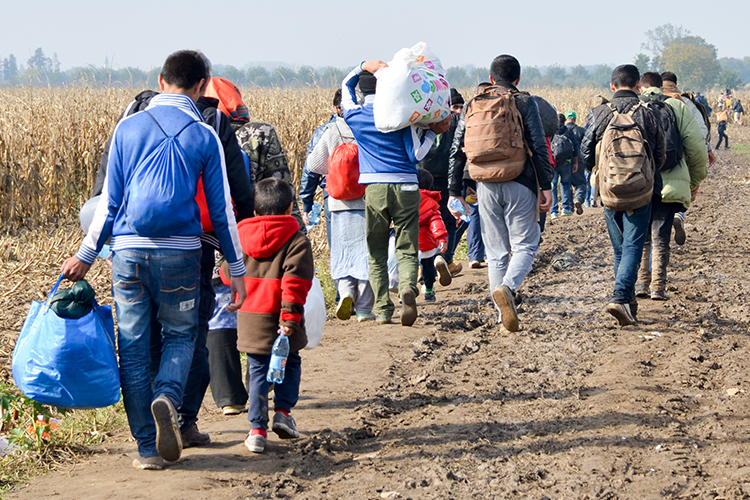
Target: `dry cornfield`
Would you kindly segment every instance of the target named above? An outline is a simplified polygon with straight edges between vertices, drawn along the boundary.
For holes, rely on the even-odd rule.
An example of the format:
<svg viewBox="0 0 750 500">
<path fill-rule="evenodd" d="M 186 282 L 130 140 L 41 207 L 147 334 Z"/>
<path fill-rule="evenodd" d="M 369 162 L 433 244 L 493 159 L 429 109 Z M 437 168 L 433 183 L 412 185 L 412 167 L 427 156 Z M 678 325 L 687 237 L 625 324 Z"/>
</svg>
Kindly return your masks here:
<svg viewBox="0 0 750 500">
<path fill-rule="evenodd" d="M 52 221 L 74 219 L 81 205 L 88 197 L 93 186 L 102 151 L 120 113 L 138 90 L 117 88 L 23 88 L 0 89 L 0 230 L 5 231 L 47 223 Z M 313 130 L 331 115 L 333 89 L 311 88 L 307 89 L 244 89 L 243 94 L 252 119 L 267 121 L 275 126 L 287 154 L 294 181 L 298 183 L 306 152 L 306 146 Z M 573 89 L 541 88 L 531 90 L 548 100 L 562 112 L 573 109 L 582 117 L 586 116 L 598 91 L 609 96 L 609 90 L 585 88 Z M 473 95 L 474 89 L 462 89 L 465 99 Z"/>
</svg>

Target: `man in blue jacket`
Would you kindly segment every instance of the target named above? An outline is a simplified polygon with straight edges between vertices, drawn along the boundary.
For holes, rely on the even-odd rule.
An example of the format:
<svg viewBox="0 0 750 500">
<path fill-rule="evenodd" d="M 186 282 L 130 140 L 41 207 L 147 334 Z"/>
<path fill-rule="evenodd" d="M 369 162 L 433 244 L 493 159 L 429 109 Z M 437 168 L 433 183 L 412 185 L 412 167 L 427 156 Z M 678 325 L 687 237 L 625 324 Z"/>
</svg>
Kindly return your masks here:
<svg viewBox="0 0 750 500">
<path fill-rule="evenodd" d="M 437 134 L 445 132 L 450 125 L 450 116 L 440 123 L 432 124 L 421 139 L 417 128 L 412 125 L 400 130 L 384 133 L 378 130 L 375 125 L 373 107 L 376 83 L 374 73 L 387 65 L 381 61 L 368 61 L 359 65 L 346 76 L 342 85 L 342 104 L 344 111 L 344 118 L 351 129 L 357 142 L 359 154 L 360 184 L 367 185 L 365 197 L 366 209 L 367 241 L 370 258 L 370 282 L 376 297 L 374 310 L 379 324 L 390 323 L 395 307 L 389 296 L 387 263 L 390 226 L 392 222 L 396 235 L 396 253 L 399 271 L 399 293 L 403 306 L 401 325 L 412 326 L 417 318 L 416 297 L 418 293 L 417 284 L 420 194 L 417 180 L 417 164 L 428 153 L 434 142 Z M 357 84 L 365 97 L 362 105 L 357 105 L 356 90 Z"/>
<path fill-rule="evenodd" d="M 203 55 L 194 51 L 180 51 L 169 55 L 158 79 L 163 93 L 152 98 L 147 108 L 120 121 L 113 134 L 105 184 L 97 210 L 86 237 L 78 252 L 63 263 L 62 271 L 69 280 L 76 281 L 83 278 L 106 241 L 111 237 L 113 287 L 118 321 L 118 342 L 123 399 L 131 430 L 138 444 L 139 457 L 132 464 L 138 469 L 161 469 L 165 460 L 178 461 L 183 448 L 175 408 L 180 406 L 192 358 L 197 333 L 200 296 L 201 222 L 195 197 L 198 181 L 202 178 L 211 221 L 232 275 L 232 310 L 238 310 L 246 295 L 243 278 L 245 271 L 225 170 L 222 143 L 213 128 L 206 124 L 196 102 L 203 92 L 210 76 L 209 66 Z M 159 307 L 158 319 L 162 326 L 163 348 L 160 369 L 152 385 L 149 375 L 152 302 Z M 142 192 L 169 192 L 160 203 L 149 205 Z M 167 210 L 163 208 L 175 200 L 185 200 Z M 171 149 L 180 154 L 160 154 Z"/>
</svg>

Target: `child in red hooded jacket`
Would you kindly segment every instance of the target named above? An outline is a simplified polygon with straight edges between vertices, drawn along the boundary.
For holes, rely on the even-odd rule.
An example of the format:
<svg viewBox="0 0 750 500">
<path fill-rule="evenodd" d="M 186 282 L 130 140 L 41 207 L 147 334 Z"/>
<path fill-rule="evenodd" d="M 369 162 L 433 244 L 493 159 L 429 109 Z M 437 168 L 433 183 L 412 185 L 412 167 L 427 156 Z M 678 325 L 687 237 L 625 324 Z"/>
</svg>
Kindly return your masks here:
<svg viewBox="0 0 750 500">
<path fill-rule="evenodd" d="M 275 178 L 269 178 L 258 182 L 255 191 L 255 217 L 243 220 L 238 228 L 246 270 L 245 280 L 249 298 L 237 313 L 237 346 L 239 351 L 247 353 L 249 406 L 248 416 L 252 429 L 244 444 L 251 452 L 260 453 L 265 449 L 268 421 L 268 383 L 266 379 L 273 343 L 280 333 L 289 337 L 290 349 L 286 364 L 284 381 L 274 386 L 274 415 L 271 428 L 282 440 L 300 437 L 295 420 L 289 413 L 298 401 L 301 375 L 301 358 L 298 352 L 307 345 L 304 316 L 304 305 L 314 277 L 314 262 L 311 244 L 291 214 L 294 195 L 288 183 Z"/>
<path fill-rule="evenodd" d="M 436 302 L 433 286 L 437 275 L 442 286 L 451 285 L 452 279 L 447 263 L 441 254 L 447 248 L 447 238 L 448 234 L 440 212 L 439 202 L 441 195 L 439 191 L 432 191 L 434 179 L 430 172 L 420 167 L 418 171 L 418 179 L 421 196 L 419 214 L 419 255 L 425 289 L 425 302 Z"/>
</svg>

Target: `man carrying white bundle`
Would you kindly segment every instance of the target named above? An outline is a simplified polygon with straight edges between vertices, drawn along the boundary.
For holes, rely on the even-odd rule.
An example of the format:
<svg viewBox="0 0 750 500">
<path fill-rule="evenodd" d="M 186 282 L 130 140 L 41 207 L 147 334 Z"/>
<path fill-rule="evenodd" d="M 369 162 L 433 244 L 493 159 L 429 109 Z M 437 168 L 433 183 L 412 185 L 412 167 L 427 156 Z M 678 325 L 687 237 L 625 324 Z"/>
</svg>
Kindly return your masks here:
<svg viewBox="0 0 750 500">
<path fill-rule="evenodd" d="M 400 130 L 384 133 L 376 128 L 373 107 L 376 83 L 374 73 L 388 65 L 380 60 L 361 63 L 347 75 L 342 84 L 342 106 L 344 110 L 344 118 L 351 129 L 359 148 L 360 183 L 366 185 L 366 205 L 367 243 L 370 256 L 370 282 L 375 294 L 375 313 L 379 324 L 390 323 L 395 308 L 389 296 L 387 260 L 388 256 L 388 240 L 391 222 L 394 226 L 396 234 L 396 253 L 399 265 L 399 293 L 403 306 L 401 322 L 405 326 L 412 326 L 417 319 L 416 297 L 418 293 L 417 285 L 419 218 L 420 193 L 418 188 L 416 164 L 429 152 L 437 134 L 445 132 L 450 124 L 450 117 L 431 125 L 421 138 L 417 127 L 412 125 Z M 358 84 L 365 102 L 359 106 L 356 101 L 356 88 Z"/>
</svg>

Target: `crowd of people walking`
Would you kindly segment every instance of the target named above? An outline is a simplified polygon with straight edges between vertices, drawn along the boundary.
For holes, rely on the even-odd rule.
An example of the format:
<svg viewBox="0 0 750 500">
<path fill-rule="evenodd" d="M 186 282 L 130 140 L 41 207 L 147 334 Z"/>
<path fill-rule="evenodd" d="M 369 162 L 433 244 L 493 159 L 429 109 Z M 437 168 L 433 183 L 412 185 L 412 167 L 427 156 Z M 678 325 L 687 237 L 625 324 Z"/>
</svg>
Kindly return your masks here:
<svg viewBox="0 0 750 500">
<path fill-rule="evenodd" d="M 118 322 L 118 347 L 123 398 L 131 431 L 139 447 L 134 467 L 154 470 L 180 458 L 183 447 L 207 445 L 212 438 L 197 428 L 198 414 L 209 384 L 214 400 L 227 416 L 247 410 L 251 428 L 244 445 L 253 453 L 264 452 L 268 427 L 283 440 L 300 436 L 292 412 L 298 400 L 302 370 L 300 351 L 307 343 L 304 308 L 315 270 L 312 248 L 304 230 L 318 189 L 322 187 L 332 276 L 336 283 L 336 318 L 414 325 L 419 315 L 419 302 L 436 302 L 437 284 L 446 287 L 463 268 L 454 258 L 458 241 L 466 231 L 470 268 L 487 267 L 490 291 L 499 323 L 511 333 L 521 329 L 516 296 L 539 251 L 547 213 L 552 219 L 583 214 L 583 208 L 602 205 L 614 257 L 614 287 L 605 309 L 622 327 L 637 323 L 638 299 L 667 300 L 667 273 L 673 227 L 676 243 L 685 244 L 685 216 L 713 160 L 708 103 L 701 95 L 679 91 L 674 73 L 641 72 L 631 64 L 616 67 L 611 76 L 612 99 L 600 98 L 581 127 L 574 109 L 559 114 L 549 102 L 521 90 L 522 68 L 516 57 L 501 54 L 492 61 L 488 79 L 469 100 L 451 88 L 451 115 L 424 128 L 414 125 L 384 133 L 375 126 L 376 73 L 388 65 L 375 59 L 353 67 L 333 96 L 331 118 L 311 134 L 298 200 L 282 145 L 272 124 L 251 120 L 238 88 L 225 79 L 212 77 L 209 60 L 197 51 L 179 51 L 167 57 L 159 77 L 160 92 L 144 91 L 125 109 L 106 147 L 97 178 L 95 212 L 79 251 L 64 262 L 62 271 L 69 280 L 82 280 L 105 244 L 111 249 L 112 287 Z M 290 345 L 284 381 L 273 386 L 274 416 L 269 420 L 269 383 L 266 378 L 272 346 L 278 335 L 288 336 Z M 742 103 L 722 101 L 718 107 L 719 149 L 730 110 L 740 119 Z M 398 286 L 389 270 L 389 241 L 397 264 Z M 247 356 L 247 375 L 243 375 L 241 355 Z M 399 315 L 391 293 L 401 302 Z"/>
</svg>

